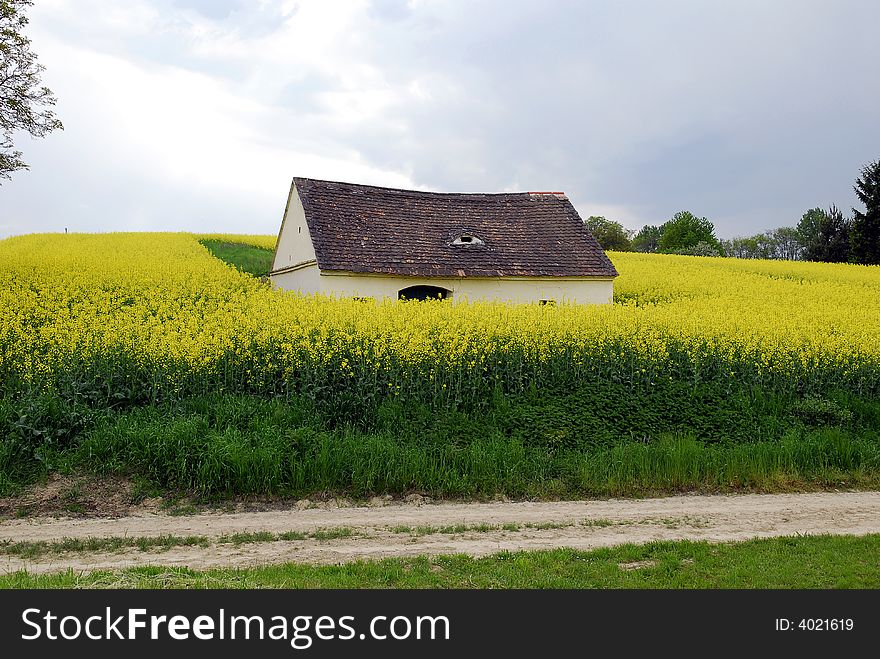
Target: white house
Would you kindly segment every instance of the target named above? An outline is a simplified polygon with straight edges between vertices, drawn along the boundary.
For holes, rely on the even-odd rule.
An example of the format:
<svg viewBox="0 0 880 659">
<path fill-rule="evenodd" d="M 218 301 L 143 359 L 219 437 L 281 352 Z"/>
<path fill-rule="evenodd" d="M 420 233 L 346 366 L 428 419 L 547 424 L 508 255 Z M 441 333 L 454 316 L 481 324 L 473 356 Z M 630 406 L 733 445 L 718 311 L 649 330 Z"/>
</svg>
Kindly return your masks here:
<svg viewBox="0 0 880 659">
<path fill-rule="evenodd" d="M 612 301 L 613 281 L 618 273 L 565 195 L 556 191 L 489 194 L 433 193 L 300 178 L 293 179 L 269 278 L 278 289 L 369 298 L 423 299 L 434 296 L 455 301 L 486 299 L 519 302 L 607 303 Z"/>
</svg>

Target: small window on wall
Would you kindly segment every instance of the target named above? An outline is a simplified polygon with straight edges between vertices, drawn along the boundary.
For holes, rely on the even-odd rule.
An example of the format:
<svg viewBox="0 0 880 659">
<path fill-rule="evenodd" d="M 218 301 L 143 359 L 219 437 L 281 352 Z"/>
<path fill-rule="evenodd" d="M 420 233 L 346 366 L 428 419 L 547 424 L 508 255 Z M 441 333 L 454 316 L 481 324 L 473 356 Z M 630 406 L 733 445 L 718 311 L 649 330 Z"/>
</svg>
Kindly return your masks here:
<svg viewBox="0 0 880 659">
<path fill-rule="evenodd" d="M 398 300 L 412 300 L 423 301 L 433 299 L 447 300 L 451 298 L 452 291 L 441 287 L 426 285 L 415 285 L 399 290 L 398 295 Z"/>
</svg>

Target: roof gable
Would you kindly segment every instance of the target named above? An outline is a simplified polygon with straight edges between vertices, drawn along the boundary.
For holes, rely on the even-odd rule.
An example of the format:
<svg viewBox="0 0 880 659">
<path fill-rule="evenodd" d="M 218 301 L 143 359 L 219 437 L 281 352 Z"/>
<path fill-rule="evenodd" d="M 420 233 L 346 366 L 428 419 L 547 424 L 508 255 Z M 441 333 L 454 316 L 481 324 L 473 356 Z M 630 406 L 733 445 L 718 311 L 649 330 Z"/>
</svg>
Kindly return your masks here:
<svg viewBox="0 0 880 659">
<path fill-rule="evenodd" d="M 318 267 L 322 270 L 429 277 L 493 277 L 516 276 L 582 277 L 615 277 L 617 272 L 568 199 L 560 193 L 454 194 L 413 191 L 301 178 L 294 178 L 293 184 L 299 193 L 316 255 Z M 477 239 L 462 242 L 462 236 Z"/>
</svg>

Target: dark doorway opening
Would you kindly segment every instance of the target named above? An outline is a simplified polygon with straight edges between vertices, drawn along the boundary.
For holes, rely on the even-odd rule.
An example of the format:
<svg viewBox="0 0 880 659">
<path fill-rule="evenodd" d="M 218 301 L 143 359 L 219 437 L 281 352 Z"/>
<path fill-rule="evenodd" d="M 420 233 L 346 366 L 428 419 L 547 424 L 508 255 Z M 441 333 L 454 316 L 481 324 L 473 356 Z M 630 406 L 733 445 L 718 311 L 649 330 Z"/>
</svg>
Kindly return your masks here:
<svg viewBox="0 0 880 659">
<path fill-rule="evenodd" d="M 444 300 L 451 297 L 452 291 L 441 287 L 425 285 L 415 285 L 399 290 L 398 295 L 398 300 L 411 300 L 424 301 L 430 299 L 439 299 Z"/>
</svg>

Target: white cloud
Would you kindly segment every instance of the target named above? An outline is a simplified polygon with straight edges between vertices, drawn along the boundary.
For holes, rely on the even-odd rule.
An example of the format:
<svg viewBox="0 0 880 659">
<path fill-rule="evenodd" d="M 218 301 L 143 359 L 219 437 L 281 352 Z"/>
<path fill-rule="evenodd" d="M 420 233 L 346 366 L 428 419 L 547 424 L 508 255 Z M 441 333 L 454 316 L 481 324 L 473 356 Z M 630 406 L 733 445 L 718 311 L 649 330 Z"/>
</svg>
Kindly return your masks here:
<svg viewBox="0 0 880 659">
<path fill-rule="evenodd" d="M 92 228 L 215 228 L 209 223 L 235 224 L 216 214 L 224 208 L 238 217 L 240 230 L 251 230 L 255 213 L 262 231 L 274 232 L 292 175 L 299 175 L 416 188 L 407 174 L 370 165 L 363 155 L 341 142 L 334 143 L 330 128 L 354 128 L 391 102 L 366 67 L 353 69 L 374 87 L 363 92 L 353 78 L 347 89 L 320 91 L 318 97 L 326 106 L 314 117 L 301 118 L 281 107 L 246 93 L 252 82 L 239 83 L 167 62 L 124 56 L 124 48 L 106 47 L 102 53 L 86 43 L 73 42 L 57 32 L 41 33 L 34 43 L 52 76 L 45 76 L 60 100 L 58 109 L 66 124 L 66 132 L 52 135 L 41 146 L 55 151 L 51 162 L 43 160 L 47 149 L 30 150 L 37 159 L 32 172 L 22 175 L 23 180 L 35 176 L 64 177 L 66 194 L 55 209 L 48 203 L 28 204 L 31 187 L 15 181 L 11 219 L 4 219 L 2 231 L 8 234 L 44 227 L 57 230 L 61 203 L 67 223 Z M 127 12 L 98 13 L 105 28 L 131 34 L 140 30 L 134 23 L 156 19 L 147 7 L 130 5 Z M 185 25 L 180 34 L 212 40 L 220 33 L 194 25 Z M 127 198 L 115 198 L 111 216 L 103 207 L 110 188 L 115 193 L 128 188 L 138 191 Z M 259 38 L 249 56 L 256 61 L 266 56 Z M 215 213 L 197 211 L 199 200 Z M 38 207 L 43 215 L 42 221 L 30 215 Z M 187 218 L 172 208 L 186 209 Z M 233 37 L 222 33 L 219 42 Z M 103 225 L 95 216 L 104 214 Z M 276 85 L 286 84 L 281 76 Z"/>
<path fill-rule="evenodd" d="M 880 46 L 870 35 L 880 9 L 857 2 L 743 2 L 722 7 L 689 1 L 604 3 L 431 2 L 175 0 L 42 0 L 32 8 L 30 33 L 67 130 L 21 146 L 34 168 L 0 187 L 0 234 L 54 228 L 62 221 L 92 228 L 213 228 L 276 231 L 291 175 L 448 190 L 564 189 L 583 215 L 601 214 L 632 227 L 659 223 L 683 207 L 716 220 L 722 236 L 791 223 L 809 206 L 851 203 L 851 183 L 861 164 L 877 157 L 880 143 L 876 120 L 880 89 L 870 83 Z"/>
</svg>

